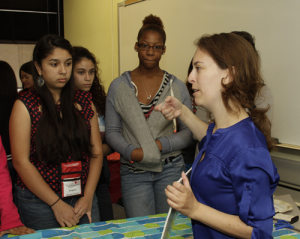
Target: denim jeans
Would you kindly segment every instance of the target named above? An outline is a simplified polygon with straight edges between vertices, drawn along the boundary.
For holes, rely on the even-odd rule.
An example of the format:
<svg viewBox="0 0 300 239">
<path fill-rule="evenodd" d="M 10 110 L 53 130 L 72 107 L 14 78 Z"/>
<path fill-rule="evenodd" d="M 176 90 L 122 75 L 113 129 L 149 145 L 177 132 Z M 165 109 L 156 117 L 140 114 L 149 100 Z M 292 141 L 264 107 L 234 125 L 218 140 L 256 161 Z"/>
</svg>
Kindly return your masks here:
<svg viewBox="0 0 300 239">
<path fill-rule="evenodd" d="M 42 230 L 52 228 L 57 228 L 61 225 L 58 223 L 50 206 L 37 197 L 30 191 L 26 189 L 21 189 L 20 187 L 16 187 L 16 204 L 18 208 L 21 220 L 24 224 L 26 226 L 35 230 Z M 95 194 L 93 198 L 92 211 L 92 222 L 99 222 L 100 220 L 99 211 L 97 203 L 97 199 Z M 74 207 L 79 198 L 77 197 L 69 197 L 71 198 L 62 199 L 63 201 L 73 207 Z M 78 224 L 88 224 L 89 222 L 87 215 L 85 214 L 80 220 Z"/>
<path fill-rule="evenodd" d="M 153 215 L 163 213 L 167 213 L 169 209 L 169 206 L 167 202 L 167 198 L 165 194 L 165 188 L 181 178 L 181 172 L 185 170 L 184 161 L 181 154 L 170 163 L 164 165 L 162 172 L 158 173 L 149 171 L 141 173 L 133 173 L 128 170 L 128 168 L 121 165 L 120 173 L 121 175 L 121 185 L 122 197 L 125 210 L 127 217 L 137 217 L 149 215 Z"/>
</svg>

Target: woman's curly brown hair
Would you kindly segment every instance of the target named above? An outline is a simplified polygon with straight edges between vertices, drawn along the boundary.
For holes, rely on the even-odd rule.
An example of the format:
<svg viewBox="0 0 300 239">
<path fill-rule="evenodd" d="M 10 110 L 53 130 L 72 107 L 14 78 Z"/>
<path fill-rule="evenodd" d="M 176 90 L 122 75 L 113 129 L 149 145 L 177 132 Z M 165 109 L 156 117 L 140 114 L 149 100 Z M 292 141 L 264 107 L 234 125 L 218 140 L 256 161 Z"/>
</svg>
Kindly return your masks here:
<svg viewBox="0 0 300 239">
<path fill-rule="evenodd" d="M 96 59 L 93 53 L 89 52 L 87 48 L 75 46 L 74 48 L 73 46 L 74 52 L 73 65 L 77 64 L 79 62 L 84 58 L 88 59 L 92 61 L 95 67 L 95 77 L 93 83 L 89 92 L 92 94 L 92 98 L 98 114 L 103 115 L 105 115 L 105 108 L 106 96 L 105 89 L 102 83 L 101 79 L 99 75 L 99 68 L 98 68 Z"/>
<path fill-rule="evenodd" d="M 158 32 L 161 35 L 164 45 L 166 41 L 166 34 L 164 30 L 164 26 L 162 20 L 158 17 L 151 14 L 147 16 L 146 16 L 144 20 L 143 21 L 143 25 L 141 29 L 140 29 L 137 37 L 137 41 L 139 41 L 139 40 L 145 32 L 150 30 Z"/>
<path fill-rule="evenodd" d="M 230 75 L 233 80 L 227 84 L 222 83 L 223 88 L 222 97 L 223 102 L 228 111 L 234 114 L 238 114 L 238 105 L 240 104 L 243 108 L 248 109 L 250 115 L 255 125 L 264 135 L 266 139 L 269 151 L 273 150 L 274 146 L 271 136 L 271 123 L 266 114 L 269 108 L 263 109 L 257 108 L 254 103 L 256 95 L 259 94 L 261 89 L 264 84 L 264 81 L 261 74 L 260 65 L 260 58 L 249 42 L 242 37 L 233 33 L 220 33 L 222 34 L 209 35 L 205 35 L 195 42 L 198 47 L 209 54 L 221 69 L 228 69 Z M 233 103 L 233 109 L 230 105 L 229 102 Z"/>
</svg>

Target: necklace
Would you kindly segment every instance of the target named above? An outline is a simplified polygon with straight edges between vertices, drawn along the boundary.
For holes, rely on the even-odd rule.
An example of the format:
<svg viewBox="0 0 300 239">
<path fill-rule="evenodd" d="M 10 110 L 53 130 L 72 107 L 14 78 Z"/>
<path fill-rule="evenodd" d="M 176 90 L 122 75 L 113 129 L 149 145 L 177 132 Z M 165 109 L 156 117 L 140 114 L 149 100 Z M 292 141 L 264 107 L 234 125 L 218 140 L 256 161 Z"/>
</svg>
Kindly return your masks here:
<svg viewBox="0 0 300 239">
<path fill-rule="evenodd" d="M 150 95 L 148 97 L 147 94 L 148 95 L 143 81 L 141 77 L 140 78 L 140 79 L 143 85 L 146 95 L 148 101 L 151 99 L 152 94 L 157 82 L 158 76 L 156 79 L 155 83 L 153 87 Z"/>
</svg>

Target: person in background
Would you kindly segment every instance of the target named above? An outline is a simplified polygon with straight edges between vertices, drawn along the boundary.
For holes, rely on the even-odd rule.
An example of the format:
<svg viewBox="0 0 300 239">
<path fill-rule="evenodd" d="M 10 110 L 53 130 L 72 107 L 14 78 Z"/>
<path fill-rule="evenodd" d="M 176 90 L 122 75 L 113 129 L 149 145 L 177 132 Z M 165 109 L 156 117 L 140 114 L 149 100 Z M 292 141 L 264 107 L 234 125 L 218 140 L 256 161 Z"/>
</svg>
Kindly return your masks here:
<svg viewBox="0 0 300 239">
<path fill-rule="evenodd" d="M 16 235 L 22 235 L 36 232 L 31 229 L 24 226 L 21 221 L 18 212 L 17 208 L 13 202 L 13 197 L 11 187 L 12 189 L 12 185 L 8 169 L 7 162 L 6 153 L 4 148 L 2 144 L 2 140 L 0 135 L 0 237 L 8 233 Z"/>
<path fill-rule="evenodd" d="M 203 107 L 214 115 L 214 121 L 208 125 L 202 121 L 177 99 L 169 96 L 162 104 L 156 106 L 155 111 L 161 111 L 168 121 L 178 117 L 188 126 L 199 141 L 201 150 L 193 163 L 190 182 L 183 172 L 183 185 L 175 182 L 167 187 L 166 192 L 170 206 L 192 219 L 194 238 L 204 238 L 217 239 L 238 238 L 267 239 L 272 237 L 274 209 L 273 200 L 273 194 L 279 181 L 279 176 L 268 151 L 274 147 L 271 135 L 271 123 L 266 115 L 267 109 L 260 109 L 255 106 L 255 97 L 263 85 L 263 81 L 260 70 L 260 62 L 259 57 L 253 50 L 252 46 L 242 37 L 232 33 L 223 33 L 212 35 L 204 35 L 197 42 L 197 49 L 193 58 L 193 68 L 188 79 L 192 86 L 195 103 Z"/>
<path fill-rule="evenodd" d="M 71 227 L 76 225 L 100 221 L 99 212 L 95 190 L 100 176 L 102 165 L 102 146 L 97 119 L 96 110 L 92 102 L 92 97 L 90 93 L 82 91 L 74 92 L 74 80 L 72 76 L 72 67 L 73 49 L 68 40 L 56 35 L 46 35 L 39 40 L 33 51 L 33 61 L 36 69 L 33 73 L 34 77 L 35 88 L 20 96 L 14 105 L 10 120 L 10 139 L 13 163 L 18 175 L 16 193 L 16 204 L 19 210 L 22 222 L 27 226 L 37 230 L 60 227 Z"/>
<path fill-rule="evenodd" d="M 98 120 L 99 128 L 101 135 L 102 140 L 103 160 L 103 165 L 100 178 L 96 189 L 96 193 L 97 197 L 100 216 L 101 221 L 106 221 L 114 219 L 113 215 L 113 211 L 112 204 L 108 188 L 110 184 L 110 173 L 107 160 L 107 156 L 112 153 L 111 149 L 108 145 L 105 140 L 105 107 L 106 95 L 104 87 L 99 76 L 99 71 L 96 59 L 94 55 L 87 49 L 83 47 L 78 47 L 73 47 L 74 51 L 74 55 L 73 64 L 74 64 L 73 71 L 75 90 L 80 90 L 87 91 L 91 93 L 93 102 L 97 111 Z"/>
<path fill-rule="evenodd" d="M 197 138 L 194 138 L 193 143 L 189 146 L 188 147 L 183 149 L 182 152 L 185 164 L 185 168 L 186 172 L 191 168 L 195 158 L 195 150 L 198 143 L 196 139 Z M 191 98 L 192 104 L 192 110 L 194 114 L 196 113 L 198 108 L 195 104 L 194 100 L 192 96 L 193 92 L 192 89 L 192 85 L 186 79 L 186 83 L 185 83 Z M 192 66 L 192 61 L 191 61 L 188 69 L 187 76 L 189 75 L 193 67 Z"/>
<path fill-rule="evenodd" d="M 155 105 L 163 101 L 167 96 L 172 94 L 191 110 L 191 100 L 186 87 L 183 82 L 167 72 L 161 69 L 159 65 L 161 58 L 166 53 L 166 36 L 161 18 L 149 14 L 144 20 L 142 27 L 139 32 L 134 48 L 139 58 L 139 66 L 134 70 L 125 72 L 111 83 L 107 96 L 106 105 L 106 138 L 109 145 L 121 155 L 121 170 L 120 168 L 122 198 L 127 217 L 133 217 L 151 215 L 167 212 L 169 208 L 164 190 L 168 184 L 180 178 L 180 174 L 185 168 L 181 150 L 192 143 L 192 133 L 180 120 L 172 122 L 167 121 L 160 113 L 153 111 Z"/>
<path fill-rule="evenodd" d="M 34 87 L 33 74 L 32 76 L 33 63 L 34 62 L 30 61 L 25 63 L 20 67 L 19 73 L 20 79 L 23 85 L 23 90 L 19 93 L 22 94 L 31 89 Z"/>
<path fill-rule="evenodd" d="M 193 113 L 200 119 L 204 122 L 208 124 L 209 124 L 209 112 L 204 108 L 200 106 L 196 105 L 195 100 L 193 96 L 194 91 L 193 93 L 192 85 L 188 80 L 188 78 L 187 77 L 186 84 L 187 88 L 191 97 Z M 190 157 L 186 160 L 188 160 L 186 163 L 186 170 L 188 170 L 188 168 L 192 167 L 192 165 L 196 156 L 198 155 L 199 151 L 199 141 L 197 141 L 195 136 L 193 136 L 193 137 L 196 142 L 193 148 L 189 148 L 189 153 Z M 190 63 L 188 70 L 188 76 L 189 76 L 191 72 L 193 69 L 193 58 L 192 61 Z M 192 156 L 191 156 L 193 153 L 193 159 Z"/>
<path fill-rule="evenodd" d="M 18 95 L 17 90 L 17 83 L 16 78 L 14 72 L 12 68 L 8 63 L 4 61 L 0 61 L 0 107 L 1 111 L 0 118 L 0 136 L 2 137 L 2 141 L 5 151 L 7 155 L 7 162 L 12 182 L 13 188 L 14 193 L 14 186 L 16 182 L 17 173 L 14 168 L 12 163 L 10 143 L 9 134 L 9 120 L 14 103 Z"/>
<path fill-rule="evenodd" d="M 274 104 L 273 95 L 271 89 L 265 84 L 264 83 L 260 91 L 261 92 L 258 92 L 255 99 L 255 106 L 261 109 L 268 109 L 268 111 L 266 113 L 266 115 L 272 123 Z M 255 51 L 258 56 L 259 56 L 259 52 L 257 50 L 255 46 L 255 38 L 249 33 L 245 31 L 232 31 L 232 33 L 236 34 L 242 37 L 248 41 L 251 45 Z"/>
<path fill-rule="evenodd" d="M 193 59 L 192 59 L 189 66 L 188 71 L 186 83 L 185 83 L 187 87 L 189 93 L 191 97 L 192 104 L 192 108 L 195 115 L 203 121 L 207 123 L 209 122 L 208 116 L 209 118 L 209 112 L 206 111 L 203 107 L 196 105 L 195 100 L 193 96 L 193 92 L 194 93 L 192 88 L 192 84 L 188 81 L 188 77 L 193 69 Z"/>
</svg>

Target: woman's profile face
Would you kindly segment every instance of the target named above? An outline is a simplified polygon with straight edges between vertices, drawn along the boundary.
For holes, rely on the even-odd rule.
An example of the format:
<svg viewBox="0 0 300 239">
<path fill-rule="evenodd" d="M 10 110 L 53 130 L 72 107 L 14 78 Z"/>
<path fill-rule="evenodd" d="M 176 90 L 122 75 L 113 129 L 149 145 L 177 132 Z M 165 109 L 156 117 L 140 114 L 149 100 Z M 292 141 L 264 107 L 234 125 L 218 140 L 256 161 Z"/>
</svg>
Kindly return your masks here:
<svg viewBox="0 0 300 239">
<path fill-rule="evenodd" d="M 75 63 L 73 70 L 74 81 L 75 89 L 86 91 L 88 91 L 90 90 L 94 80 L 95 76 L 95 66 L 93 62 L 90 59 L 84 58 L 79 62 Z"/>
<path fill-rule="evenodd" d="M 157 66 L 158 66 L 162 55 L 166 51 L 163 40 L 161 36 L 158 32 L 150 30 L 148 30 L 141 36 L 139 40 L 135 45 L 135 49 L 138 53 L 139 60 L 141 65 L 148 69 L 152 69 Z"/>
<path fill-rule="evenodd" d="M 222 84 L 222 78 L 225 84 L 228 79 L 228 70 L 220 69 L 211 56 L 207 53 L 199 48 L 198 48 L 195 53 L 193 60 L 193 68 L 188 78 L 188 82 L 192 84 L 193 95 L 196 104 L 202 106 L 207 109 L 211 110 L 219 105 L 223 105 L 221 94 L 223 88 L 221 82 Z"/>
<path fill-rule="evenodd" d="M 39 75 L 43 75 L 42 76 L 45 81 L 45 85 L 46 84 L 50 91 L 60 89 L 64 87 L 69 80 L 71 76 L 72 70 L 72 57 L 70 53 L 68 51 L 61 48 L 55 48 L 52 53 L 47 56 L 46 58 L 42 60 L 41 65 L 35 64 Z"/>
<path fill-rule="evenodd" d="M 34 83 L 32 75 L 27 73 L 22 70 L 20 72 L 20 78 L 22 83 L 24 87 L 24 89 L 30 89 L 34 87 Z"/>
</svg>

